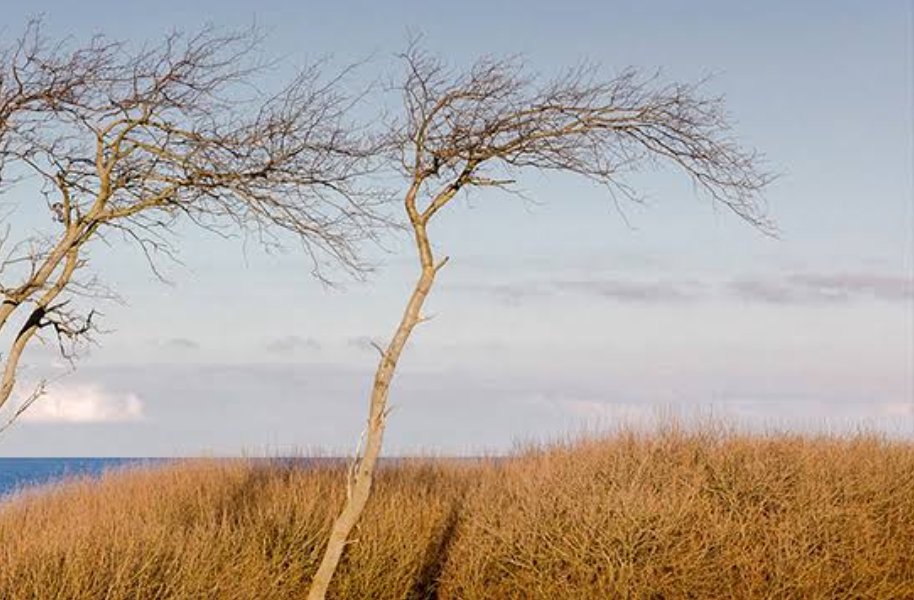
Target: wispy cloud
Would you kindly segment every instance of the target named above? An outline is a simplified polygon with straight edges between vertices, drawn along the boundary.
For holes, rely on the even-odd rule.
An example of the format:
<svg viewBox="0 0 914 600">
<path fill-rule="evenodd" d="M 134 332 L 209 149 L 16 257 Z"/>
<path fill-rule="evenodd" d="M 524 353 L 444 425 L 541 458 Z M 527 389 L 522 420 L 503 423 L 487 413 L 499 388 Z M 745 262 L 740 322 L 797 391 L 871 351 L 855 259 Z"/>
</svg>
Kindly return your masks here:
<svg viewBox="0 0 914 600">
<path fill-rule="evenodd" d="M 696 281 L 651 281 L 612 279 L 558 279 L 551 281 L 540 281 L 485 285 L 479 284 L 461 286 L 464 291 L 479 292 L 489 294 L 506 303 L 515 304 L 526 300 L 570 294 L 586 295 L 625 303 L 646 303 L 687 302 L 701 298 L 707 291 L 707 286 Z"/>
<path fill-rule="evenodd" d="M 666 278 L 649 279 L 623 278 L 577 278 L 561 277 L 501 283 L 474 283 L 457 286 L 462 292 L 487 294 L 506 304 L 516 305 L 524 302 L 573 294 L 598 298 L 623 303 L 660 305 L 689 303 L 713 297 L 735 298 L 744 301 L 778 304 L 817 304 L 840 303 L 858 300 L 905 301 L 914 299 L 914 277 L 871 273 L 852 272 L 840 273 L 791 272 L 779 274 L 732 279 L 728 281 Z"/>
<path fill-rule="evenodd" d="M 559 282 L 555 284 L 561 291 L 575 291 L 624 302 L 646 303 L 665 302 L 679 302 L 695 300 L 705 294 L 705 286 L 695 281 L 646 281 L 606 280 L 580 281 L 571 281 Z"/>
<path fill-rule="evenodd" d="M 194 340 L 187 338 L 179 337 L 167 340 L 163 344 L 164 348 L 175 350 L 196 350 L 200 349 L 200 344 Z"/>
<path fill-rule="evenodd" d="M 138 395 L 131 393 L 116 393 L 108 391 L 95 384 L 80 384 L 69 386 L 58 386 L 50 388 L 45 396 L 38 399 L 22 416 L 23 421 L 39 422 L 88 423 L 138 421 L 144 419 L 144 405 Z"/>
<path fill-rule="evenodd" d="M 291 354 L 304 351 L 317 351 L 321 349 L 322 345 L 316 339 L 310 338 L 305 338 L 295 335 L 288 335 L 271 341 L 266 344 L 266 350 L 271 353 L 276 354 Z"/>
<path fill-rule="evenodd" d="M 758 279 L 742 279 L 732 281 L 727 285 L 732 295 L 741 300 L 762 302 L 776 304 L 782 304 L 797 303 L 810 300 L 810 298 L 780 280 Z"/>
<path fill-rule="evenodd" d="M 874 274 L 854 273 L 821 274 L 816 273 L 796 273 L 778 277 L 753 278 L 736 280 L 729 283 L 728 288 L 733 295 L 744 300 L 781 304 L 822 303 L 844 302 L 861 299 L 876 299 L 890 301 L 908 300 L 914 298 L 914 278 Z"/>
<path fill-rule="evenodd" d="M 844 273 L 828 275 L 807 274 L 793 275 L 790 279 L 791 283 L 799 287 L 829 296 L 868 296 L 888 300 L 900 300 L 914 298 L 914 275 L 907 277 L 903 277 L 869 274 Z"/>
</svg>

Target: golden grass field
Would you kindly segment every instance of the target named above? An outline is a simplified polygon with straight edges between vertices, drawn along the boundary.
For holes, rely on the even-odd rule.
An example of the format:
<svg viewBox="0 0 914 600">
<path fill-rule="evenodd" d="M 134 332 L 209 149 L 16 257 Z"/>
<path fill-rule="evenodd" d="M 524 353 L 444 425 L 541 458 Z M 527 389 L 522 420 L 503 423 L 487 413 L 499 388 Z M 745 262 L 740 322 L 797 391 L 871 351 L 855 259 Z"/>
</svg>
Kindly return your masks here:
<svg viewBox="0 0 914 600">
<path fill-rule="evenodd" d="M 914 599 L 914 445 L 870 436 L 816 437 L 782 434 L 739 434 L 712 427 L 695 433 L 668 426 L 650 433 L 626 432 L 520 451 L 508 459 L 471 461 L 415 460 L 384 467 L 371 503 L 331 590 L 335 599 L 580 599 L 645 598 Z M 184 461 L 109 473 L 99 480 L 76 480 L 20 494 L 0 505 L 0 599 L 286 599 L 303 597 L 323 547 L 324 535 L 344 493 L 341 469 L 225 459 Z"/>
</svg>

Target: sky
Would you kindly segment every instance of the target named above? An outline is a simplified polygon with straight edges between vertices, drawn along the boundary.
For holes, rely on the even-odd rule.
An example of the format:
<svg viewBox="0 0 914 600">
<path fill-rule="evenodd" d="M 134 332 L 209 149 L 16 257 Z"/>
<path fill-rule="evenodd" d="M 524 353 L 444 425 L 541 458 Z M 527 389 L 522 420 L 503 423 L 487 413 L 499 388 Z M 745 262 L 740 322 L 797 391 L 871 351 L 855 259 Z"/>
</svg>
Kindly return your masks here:
<svg viewBox="0 0 914 600">
<path fill-rule="evenodd" d="M 770 169 L 781 174 L 765 195 L 781 236 L 772 240 L 694 193 L 688 181 L 671 171 L 642 173 L 630 180 L 648 198 L 644 206 L 625 206 L 623 220 L 602 189 L 569 176 L 527 177 L 521 182 L 529 200 L 489 193 L 461 199 L 438 219 L 431 234 L 438 253 L 451 256 L 428 303 L 434 319 L 417 329 L 392 388 L 388 453 L 476 454 L 674 415 L 684 418 L 709 415 L 749 428 L 840 431 L 866 429 L 914 437 L 914 127 L 912 81 L 912 3 L 904 2 L 482 2 L 439 5 L 425 2 L 159 1 L 151 13 L 148 3 L 95 1 L 79 3 L 37 0 L 4 5 L 3 40 L 15 36 L 32 14 L 44 13 L 48 34 L 84 39 L 95 33 L 150 44 L 174 28 L 260 26 L 267 34 L 263 51 L 281 59 L 277 79 L 305 61 L 329 55 L 331 66 L 372 57 L 359 76 L 366 81 L 398 70 L 394 56 L 416 32 L 426 47 L 458 67 L 483 54 L 524 54 L 529 65 L 546 74 L 586 59 L 611 70 L 628 66 L 661 71 L 669 80 L 692 81 L 712 73 L 709 92 L 725 94 L 740 141 L 765 153 Z M 93 248 L 92 261 L 125 302 L 101 306 L 107 335 L 10 430 L 0 435 L 0 456 L 158 456 L 352 452 L 363 423 L 376 355 L 369 341 L 383 342 L 394 329 L 415 273 L 414 253 L 406 237 L 387 238 L 383 250 L 366 250 L 378 268 L 362 283 L 340 274 L 331 289 L 311 278 L 309 261 L 299 252 L 272 253 L 189 229 L 181 231 L 181 264 L 166 265 L 170 286 L 155 280 L 137 251 L 123 244 Z M 64 373 L 50 346 L 30 349 L 22 371 L 23 390 L 47 373 Z"/>
</svg>

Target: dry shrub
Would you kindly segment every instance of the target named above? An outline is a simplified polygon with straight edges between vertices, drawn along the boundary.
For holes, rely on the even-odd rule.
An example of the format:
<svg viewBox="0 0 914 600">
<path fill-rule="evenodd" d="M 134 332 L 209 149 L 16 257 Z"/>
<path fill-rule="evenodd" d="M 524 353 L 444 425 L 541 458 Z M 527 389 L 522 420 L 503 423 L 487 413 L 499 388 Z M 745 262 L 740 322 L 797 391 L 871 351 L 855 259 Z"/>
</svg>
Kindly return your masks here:
<svg viewBox="0 0 914 600">
<path fill-rule="evenodd" d="M 625 433 L 610 439 L 587 441 L 533 452 L 488 470 L 470 496 L 448 558 L 440 590 L 441 598 L 543 599 L 630 598 L 914 598 L 914 447 L 870 437 L 846 439 L 788 436 L 742 436 L 710 430 L 689 434 L 672 427 L 658 434 Z"/>
<path fill-rule="evenodd" d="M 293 466 L 276 462 L 248 460 L 196 460 L 111 472 L 97 481 L 86 479 L 64 483 L 25 494 L 0 506 L 0 599 L 146 599 L 173 598 L 277 600 L 303 596 L 318 561 L 330 523 L 343 499 L 341 468 Z M 444 465 L 407 463 L 381 471 L 376 498 L 340 571 L 333 598 L 404 598 L 414 594 L 430 552 L 434 552 L 440 532 L 455 505 L 446 498 L 458 496 L 461 478 Z"/>
<path fill-rule="evenodd" d="M 401 461 L 382 468 L 374 496 L 330 590 L 333 598 L 364 599 L 766 598 L 914 598 L 914 445 L 863 436 L 848 438 L 737 435 L 712 429 L 689 433 L 672 427 L 651 434 L 631 432 L 526 451 L 510 459 L 487 461 Z M 330 524 L 344 497 L 341 468 L 258 460 L 192 460 L 116 471 L 96 480 L 74 480 L 19 495 L 0 504 L 0 599 L 177 598 L 269 600 L 302 597 L 317 566 Z"/>
</svg>

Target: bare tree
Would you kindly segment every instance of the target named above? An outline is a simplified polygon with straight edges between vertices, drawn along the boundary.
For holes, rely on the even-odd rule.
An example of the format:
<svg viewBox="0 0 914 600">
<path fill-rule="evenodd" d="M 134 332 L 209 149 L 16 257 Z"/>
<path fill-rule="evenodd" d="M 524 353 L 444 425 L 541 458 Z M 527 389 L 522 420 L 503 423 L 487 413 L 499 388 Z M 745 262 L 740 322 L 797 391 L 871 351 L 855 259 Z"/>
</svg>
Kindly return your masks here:
<svg viewBox="0 0 914 600">
<path fill-rule="evenodd" d="M 279 244 L 282 230 L 299 240 L 312 258 L 317 276 L 323 277 L 322 267 L 332 263 L 357 273 L 365 268 L 357 253 L 358 245 L 385 223 L 378 210 L 381 199 L 359 191 L 374 151 L 346 117 L 354 101 L 340 92 L 342 75 L 325 80 L 318 63 L 301 71 L 270 97 L 255 87 L 269 65 L 257 60 L 259 37 L 255 31 L 225 34 L 208 28 L 193 36 L 174 32 L 152 48 L 137 48 L 99 36 L 77 49 L 47 42 L 35 21 L 20 38 L 0 51 L 0 174 L 4 177 L 0 200 L 6 200 L 0 239 L 0 337 L 6 347 L 0 368 L 0 408 L 8 401 L 16 385 L 19 363 L 26 346 L 44 331 L 57 339 L 66 357 L 95 330 L 95 312 L 84 299 L 110 295 L 88 268 L 92 243 L 120 236 L 139 247 L 155 271 L 157 257 L 174 257 L 173 227 L 182 219 L 222 234 L 238 229 L 266 244 Z"/>
<path fill-rule="evenodd" d="M 455 72 L 413 44 L 403 56 L 407 72 L 401 88 L 405 114 L 390 132 L 390 148 L 398 170 L 405 182 L 404 208 L 413 233 L 420 271 L 403 316 L 377 367 L 364 440 L 350 470 L 345 504 L 332 526 L 329 541 L 308 596 L 310 600 L 323 599 L 350 535 L 368 500 L 384 435 L 389 390 L 400 356 L 415 327 L 424 321 L 422 307 L 448 257 L 437 259 L 429 237 L 429 224 L 459 193 L 487 187 L 516 191 L 516 179 L 527 170 L 556 171 L 580 175 L 606 187 L 613 199 L 639 199 L 625 181 L 626 173 L 667 163 L 681 170 L 700 190 L 754 227 L 771 234 L 773 228 L 759 194 L 772 178 L 760 169 L 760 156 L 735 144 L 721 98 L 703 97 L 699 85 L 665 84 L 656 76 L 644 76 L 632 68 L 605 80 L 593 66 L 575 67 L 548 81 L 529 73 L 518 59 L 482 59 L 465 71 Z"/>
</svg>

